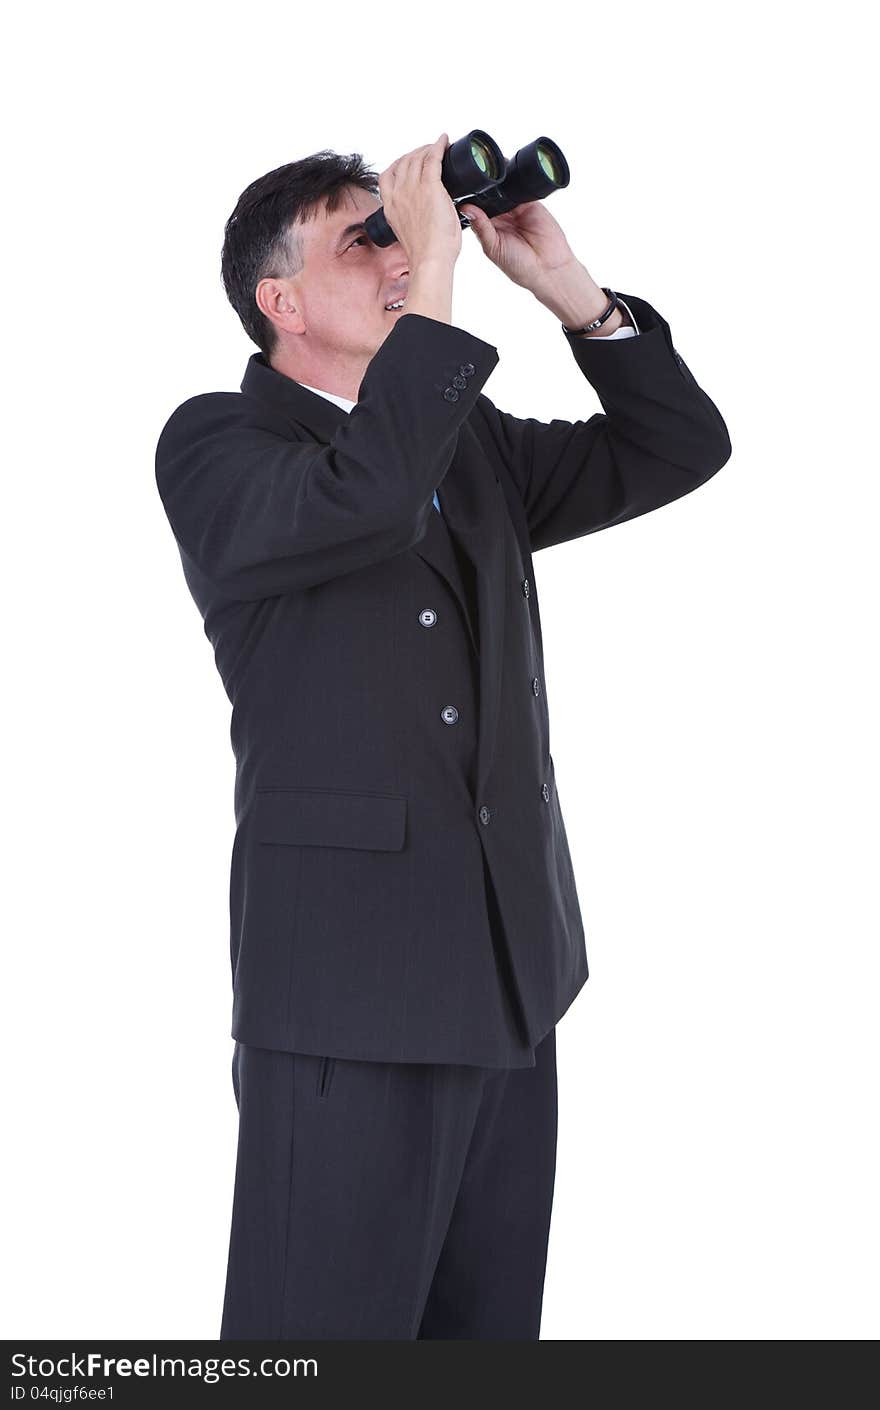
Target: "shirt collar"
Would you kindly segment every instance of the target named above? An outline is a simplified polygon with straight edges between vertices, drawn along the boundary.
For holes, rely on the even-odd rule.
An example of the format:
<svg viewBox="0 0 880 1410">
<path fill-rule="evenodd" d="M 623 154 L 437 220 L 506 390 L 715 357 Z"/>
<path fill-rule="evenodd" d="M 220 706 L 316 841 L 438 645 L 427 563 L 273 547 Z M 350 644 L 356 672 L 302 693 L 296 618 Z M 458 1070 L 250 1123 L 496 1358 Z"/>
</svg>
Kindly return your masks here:
<svg viewBox="0 0 880 1410">
<path fill-rule="evenodd" d="M 356 404 L 356 402 L 316 387 L 311 387 L 309 384 L 299 383 L 308 389 L 326 398 L 340 407 L 345 411 L 350 412 Z"/>
</svg>

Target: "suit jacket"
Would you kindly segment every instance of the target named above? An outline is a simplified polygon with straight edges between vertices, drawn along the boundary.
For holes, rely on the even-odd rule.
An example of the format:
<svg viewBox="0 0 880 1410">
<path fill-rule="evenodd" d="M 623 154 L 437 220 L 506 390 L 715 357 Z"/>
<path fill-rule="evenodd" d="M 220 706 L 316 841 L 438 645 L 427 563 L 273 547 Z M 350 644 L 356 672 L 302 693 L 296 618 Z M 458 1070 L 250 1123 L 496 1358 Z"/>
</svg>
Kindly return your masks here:
<svg viewBox="0 0 880 1410">
<path fill-rule="evenodd" d="M 597 393 L 604 410 L 576 422 L 518 417 L 498 409 L 481 390 L 499 359 L 496 347 L 461 328 L 417 314 L 402 314 L 370 362 L 351 414 L 273 369 L 259 352 L 250 356 L 239 392 L 208 392 L 183 401 L 163 427 L 156 448 L 156 483 L 232 709 L 231 738 L 236 764 L 229 900 L 234 1039 L 259 1046 L 363 1059 L 512 1065 L 533 1063 L 532 1049 L 564 1013 L 588 977 L 584 930 L 551 749 L 534 553 L 641 515 L 696 489 L 725 464 L 732 450 L 724 420 L 673 346 L 668 322 L 645 300 L 624 294 L 641 330 L 638 337 L 607 342 L 564 333 L 577 365 Z"/>
</svg>

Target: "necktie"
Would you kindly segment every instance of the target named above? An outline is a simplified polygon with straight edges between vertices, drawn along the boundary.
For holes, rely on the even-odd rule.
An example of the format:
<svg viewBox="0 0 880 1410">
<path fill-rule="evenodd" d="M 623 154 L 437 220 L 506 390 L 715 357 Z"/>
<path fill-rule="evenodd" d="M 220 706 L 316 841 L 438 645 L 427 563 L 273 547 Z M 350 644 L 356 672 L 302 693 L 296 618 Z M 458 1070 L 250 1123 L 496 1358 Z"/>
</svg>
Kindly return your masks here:
<svg viewBox="0 0 880 1410">
<path fill-rule="evenodd" d="M 440 513 L 440 506 L 436 490 L 435 489 L 433 496 L 433 502 L 435 507 Z"/>
</svg>

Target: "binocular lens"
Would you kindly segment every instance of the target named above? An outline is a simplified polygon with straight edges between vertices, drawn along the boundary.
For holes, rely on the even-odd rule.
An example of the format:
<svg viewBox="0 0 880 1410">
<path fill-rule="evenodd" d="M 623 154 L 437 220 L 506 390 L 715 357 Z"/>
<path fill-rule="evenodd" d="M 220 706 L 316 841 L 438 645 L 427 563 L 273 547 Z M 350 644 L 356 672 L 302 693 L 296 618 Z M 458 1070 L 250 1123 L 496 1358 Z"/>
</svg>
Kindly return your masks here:
<svg viewBox="0 0 880 1410">
<path fill-rule="evenodd" d="M 536 149 L 538 161 L 542 170 L 548 178 L 556 184 L 560 183 L 560 177 L 551 151 L 546 147 L 539 144 Z"/>
<path fill-rule="evenodd" d="M 494 154 L 489 147 L 478 138 L 472 137 L 470 143 L 470 149 L 472 157 L 478 168 L 489 180 L 496 180 L 500 174 Z"/>
</svg>

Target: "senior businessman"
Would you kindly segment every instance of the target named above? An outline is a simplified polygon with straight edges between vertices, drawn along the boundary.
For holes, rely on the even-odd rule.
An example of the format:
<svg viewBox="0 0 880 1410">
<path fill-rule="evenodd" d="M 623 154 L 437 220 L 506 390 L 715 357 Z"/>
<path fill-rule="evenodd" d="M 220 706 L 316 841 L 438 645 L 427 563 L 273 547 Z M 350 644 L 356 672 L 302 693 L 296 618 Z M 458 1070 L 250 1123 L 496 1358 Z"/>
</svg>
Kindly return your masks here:
<svg viewBox="0 0 880 1410">
<path fill-rule="evenodd" d="M 156 450 L 156 482 L 229 700 L 236 769 L 230 886 L 233 1070 L 239 1134 L 220 1339 L 538 1339 L 556 1160 L 555 1026 L 588 978 L 584 933 L 550 744 L 535 552 L 629 520 L 689 493 L 723 466 L 732 452 L 724 420 L 674 347 L 668 322 L 644 299 L 598 287 L 542 201 L 491 219 L 465 203 L 481 251 L 557 320 L 534 355 L 543 375 L 566 346 L 604 409 L 577 421 L 524 419 L 498 409 L 482 391 L 499 358 L 496 347 L 451 322 L 453 277 L 463 229 L 439 175 L 448 134 L 396 160 L 377 178 L 359 158 L 324 151 L 266 174 L 245 189 L 226 225 L 221 267 L 227 295 L 254 344 L 239 391 L 204 392 L 180 404 L 163 427 Z M 362 223 L 381 204 L 399 241 L 375 247 Z"/>
</svg>

